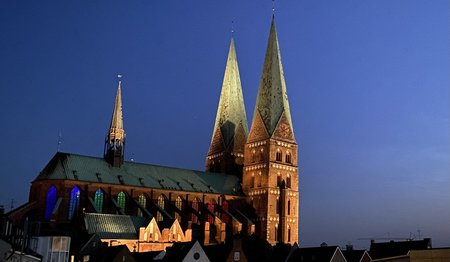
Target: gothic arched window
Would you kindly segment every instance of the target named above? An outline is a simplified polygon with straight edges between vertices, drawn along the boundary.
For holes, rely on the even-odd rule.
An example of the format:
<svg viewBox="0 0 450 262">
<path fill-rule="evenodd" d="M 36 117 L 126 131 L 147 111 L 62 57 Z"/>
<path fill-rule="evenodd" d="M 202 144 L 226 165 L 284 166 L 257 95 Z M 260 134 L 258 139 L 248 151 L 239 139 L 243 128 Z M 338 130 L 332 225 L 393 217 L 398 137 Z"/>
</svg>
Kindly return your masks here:
<svg viewBox="0 0 450 262">
<path fill-rule="evenodd" d="M 255 185 L 255 178 L 254 173 L 252 173 L 251 178 L 251 184 L 250 182 L 251 187 L 253 187 L 254 189 Z"/>
<path fill-rule="evenodd" d="M 290 174 L 287 174 L 286 186 L 287 188 L 291 188 L 291 178 Z"/>
<path fill-rule="evenodd" d="M 254 150 L 252 150 L 252 163 L 256 162 L 256 151 Z"/>
<path fill-rule="evenodd" d="M 192 202 L 192 209 L 193 209 L 198 212 L 199 210 L 199 202 L 200 202 L 198 198 L 194 198 Z M 196 214 L 192 213 L 191 219 L 193 224 L 194 223 L 197 224 L 198 222 L 198 218 Z"/>
<path fill-rule="evenodd" d="M 291 162 L 291 155 L 289 151 L 286 153 L 285 160 L 285 162 L 290 164 Z"/>
<path fill-rule="evenodd" d="M 258 187 L 261 187 L 262 185 L 262 174 L 260 171 L 258 174 L 258 180 L 257 178 L 258 183 Z"/>
<path fill-rule="evenodd" d="M 212 199 L 211 199 L 208 204 L 207 207 L 210 212 L 209 214 L 208 212 L 208 221 L 211 225 L 212 224 L 214 223 L 214 219 L 213 215 L 210 214 L 215 212 L 215 201 Z"/>
<path fill-rule="evenodd" d="M 144 194 L 141 194 L 138 198 L 138 203 L 144 208 L 146 208 L 146 198 Z M 143 216 L 143 214 L 141 208 L 138 208 L 138 210 L 137 215 L 139 216 Z"/>
<path fill-rule="evenodd" d="M 178 210 L 183 211 L 183 207 L 182 206 L 183 202 L 181 197 L 179 195 L 175 200 L 175 205 Z M 181 224 L 181 214 L 180 216 L 179 212 L 175 211 L 175 217 L 174 215 L 175 219 L 177 219 Z"/>
<path fill-rule="evenodd" d="M 165 197 L 162 195 L 160 195 L 157 200 L 157 203 L 160 208 L 163 209 L 165 208 Z M 158 211 L 157 213 L 157 217 L 156 219 L 157 221 L 161 221 L 163 220 L 163 216 L 161 212 Z"/>
<path fill-rule="evenodd" d="M 95 207 L 97 211 L 97 212 L 102 213 L 103 211 L 103 206 L 104 194 L 102 190 L 103 189 L 98 189 L 95 193 L 94 197 L 94 201 Z"/>
<path fill-rule="evenodd" d="M 124 192 L 120 192 L 117 196 L 117 203 L 120 209 L 125 213 L 126 201 L 126 196 Z"/>
<path fill-rule="evenodd" d="M 287 231 L 288 235 L 287 238 L 287 242 L 290 242 L 291 240 L 291 229 L 289 224 L 287 227 L 288 229 L 288 233 Z"/>
<path fill-rule="evenodd" d="M 282 178 L 280 173 L 278 173 L 277 176 L 277 186 L 280 187 L 282 183 Z"/>
<path fill-rule="evenodd" d="M 222 205 L 222 209 L 226 211 L 228 211 L 229 207 L 228 201 L 224 200 L 223 199 Z M 228 223 L 229 219 L 228 215 L 224 212 L 224 214 L 223 212 L 221 218 L 223 222 Z"/>
<path fill-rule="evenodd" d="M 287 207 L 287 211 L 289 212 L 287 212 L 289 216 L 290 214 L 290 200 L 288 200 Z"/>
<path fill-rule="evenodd" d="M 278 240 L 278 224 L 275 224 L 274 237 L 274 241 L 277 242 Z"/>
<path fill-rule="evenodd" d="M 45 217 L 46 220 L 50 220 L 54 209 L 56 204 L 56 188 L 55 186 L 51 186 L 47 192 L 46 202 Z"/>
<path fill-rule="evenodd" d="M 70 195 L 69 206 L 68 219 L 71 220 L 77 211 L 78 211 L 80 199 L 80 191 L 78 187 L 75 187 L 71 190 Z"/>
<path fill-rule="evenodd" d="M 261 148 L 260 153 L 260 161 L 264 161 L 264 150 L 265 149 Z"/>
<path fill-rule="evenodd" d="M 280 149 L 277 149 L 276 154 L 276 161 L 280 161 L 281 163 L 282 159 L 282 153 Z"/>
</svg>

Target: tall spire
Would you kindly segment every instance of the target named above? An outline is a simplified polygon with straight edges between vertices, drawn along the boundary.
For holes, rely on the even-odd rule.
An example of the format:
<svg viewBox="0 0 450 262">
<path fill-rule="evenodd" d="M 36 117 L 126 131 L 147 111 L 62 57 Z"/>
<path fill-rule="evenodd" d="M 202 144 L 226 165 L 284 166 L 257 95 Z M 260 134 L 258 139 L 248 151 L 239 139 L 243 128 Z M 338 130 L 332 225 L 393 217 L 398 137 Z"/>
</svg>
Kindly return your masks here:
<svg viewBox="0 0 450 262">
<path fill-rule="evenodd" d="M 260 82 L 254 114 L 254 122 L 257 115 L 259 113 L 269 136 L 273 135 L 278 123 L 282 117 L 283 113 L 287 123 L 290 127 L 291 131 L 293 135 L 292 124 L 286 87 L 280 53 L 279 46 L 275 24 L 275 19 L 272 15 L 272 20 L 265 58 L 263 70 Z"/>
<path fill-rule="evenodd" d="M 298 182 L 298 147 L 295 141 L 280 53 L 275 25 L 274 16 L 272 21 L 261 79 L 251 129 L 245 146 L 242 185 L 242 190 L 247 196 L 247 202 L 251 203 L 258 217 L 255 223 L 255 233 L 274 245 L 280 242 L 292 244 L 298 241 L 298 205 L 299 201 Z"/>
<path fill-rule="evenodd" d="M 235 164 L 242 165 L 242 161 L 237 158 L 243 158 L 244 146 L 248 132 L 248 127 L 241 84 L 237 59 L 233 37 L 231 40 L 224 76 L 220 98 L 210 148 L 208 154 L 206 166 L 206 170 L 228 173 L 236 173 L 236 168 L 229 168 Z M 219 156 L 230 155 L 230 162 L 223 159 L 216 159 Z M 220 162 L 220 168 L 218 165 Z"/>
<path fill-rule="evenodd" d="M 104 157 L 112 166 L 119 167 L 123 164 L 124 158 L 125 132 L 123 127 L 122 110 L 121 85 L 121 81 L 122 75 L 118 75 L 118 85 L 114 108 L 113 112 L 110 126 L 108 134 L 105 143 L 105 148 Z"/>
</svg>

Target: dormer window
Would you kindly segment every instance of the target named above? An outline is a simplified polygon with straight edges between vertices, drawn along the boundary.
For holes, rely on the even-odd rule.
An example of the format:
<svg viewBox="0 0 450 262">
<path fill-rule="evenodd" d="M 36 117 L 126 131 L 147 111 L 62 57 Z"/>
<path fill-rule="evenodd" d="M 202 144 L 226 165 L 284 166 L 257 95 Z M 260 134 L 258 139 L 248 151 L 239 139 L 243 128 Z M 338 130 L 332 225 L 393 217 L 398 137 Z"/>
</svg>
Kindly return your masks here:
<svg viewBox="0 0 450 262">
<path fill-rule="evenodd" d="M 252 163 L 256 162 L 256 151 L 254 150 L 252 150 Z"/>
<path fill-rule="evenodd" d="M 122 177 L 122 175 L 118 175 L 118 179 L 120 183 L 120 184 L 124 185 L 123 175 Z"/>
<path fill-rule="evenodd" d="M 102 182 L 101 173 L 96 173 L 96 175 L 98 182 Z"/>
<path fill-rule="evenodd" d="M 139 178 L 139 183 L 143 186 L 145 186 L 144 182 L 144 178 Z"/>
<path fill-rule="evenodd" d="M 79 178 L 77 174 L 77 171 L 75 170 L 72 171 L 74 179 L 76 180 L 80 179 Z"/>
</svg>

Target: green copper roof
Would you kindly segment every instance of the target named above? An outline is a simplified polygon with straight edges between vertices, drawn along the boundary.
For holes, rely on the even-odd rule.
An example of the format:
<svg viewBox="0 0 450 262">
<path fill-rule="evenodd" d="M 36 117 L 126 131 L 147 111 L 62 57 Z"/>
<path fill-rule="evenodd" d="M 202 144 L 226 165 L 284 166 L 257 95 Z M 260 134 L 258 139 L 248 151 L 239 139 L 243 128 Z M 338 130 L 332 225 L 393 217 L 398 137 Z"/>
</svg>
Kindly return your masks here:
<svg viewBox="0 0 450 262">
<path fill-rule="evenodd" d="M 217 173 L 213 173 L 161 166 L 131 162 L 126 162 L 120 167 L 114 167 L 110 165 L 102 158 L 78 155 L 58 152 L 40 173 L 36 180 L 53 179 L 60 179 L 75 180 L 89 182 L 97 182 L 109 184 L 125 185 L 151 188 L 198 192 L 205 192 L 232 195 L 238 195 L 240 191 L 239 189 L 240 181 L 238 177 L 232 175 Z"/>
<path fill-rule="evenodd" d="M 86 228 L 88 234 L 97 234 L 100 238 L 105 239 L 137 239 L 138 235 L 137 233 L 140 227 L 146 227 L 149 222 L 145 217 L 141 217 L 121 215 L 108 214 L 86 213 L 84 215 L 84 220 Z"/>
<path fill-rule="evenodd" d="M 235 49 L 234 40 L 231 39 L 227 62 L 225 70 L 221 93 L 212 139 L 214 139 L 215 134 L 220 127 L 225 147 L 228 147 L 241 124 L 247 137 L 248 131 L 248 126 L 244 103 L 237 59 Z"/>
<path fill-rule="evenodd" d="M 286 87 L 278 41 L 275 25 L 275 20 L 272 16 L 272 21 L 265 58 L 264 65 L 259 87 L 256 105 L 255 104 L 254 119 L 257 112 L 259 112 L 269 134 L 272 135 L 284 110 L 288 122 L 292 128 L 292 124 Z"/>
</svg>

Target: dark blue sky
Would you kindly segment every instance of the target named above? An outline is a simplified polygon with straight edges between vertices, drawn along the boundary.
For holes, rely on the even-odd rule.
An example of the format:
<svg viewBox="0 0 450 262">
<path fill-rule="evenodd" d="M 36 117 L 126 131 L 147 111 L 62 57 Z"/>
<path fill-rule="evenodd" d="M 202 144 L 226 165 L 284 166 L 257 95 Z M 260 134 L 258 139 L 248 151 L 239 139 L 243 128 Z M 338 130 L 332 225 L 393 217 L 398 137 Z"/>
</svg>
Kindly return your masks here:
<svg viewBox="0 0 450 262">
<path fill-rule="evenodd" d="M 367 247 L 368 241 L 356 240 L 363 237 L 409 237 L 411 233 L 432 238 L 435 246 L 450 246 L 450 130 L 449 121 L 450 79 L 449 2 L 445 0 L 427 0 L 331 1 L 303 0 L 299 1 L 277 1 L 275 15 L 295 134 L 299 147 L 301 201 L 300 206 L 300 243 L 306 247 L 323 243 L 344 245 L 351 241 L 356 247 Z M 8 208 L 11 199 L 18 205 L 26 202 L 30 184 L 57 150 L 58 133 L 62 133 L 61 151 L 102 157 L 104 140 L 111 116 L 117 84 L 116 73 L 124 73 L 123 86 L 124 122 L 127 134 L 126 160 L 133 156 L 136 161 L 202 170 L 211 137 L 231 33 L 231 21 L 234 21 L 234 34 L 248 118 L 251 120 L 261 73 L 272 13 L 272 1 L 50 1 L 7 1 L 0 1 L 0 26 L 1 136 L 0 164 L 1 168 L 0 203 Z"/>
</svg>

